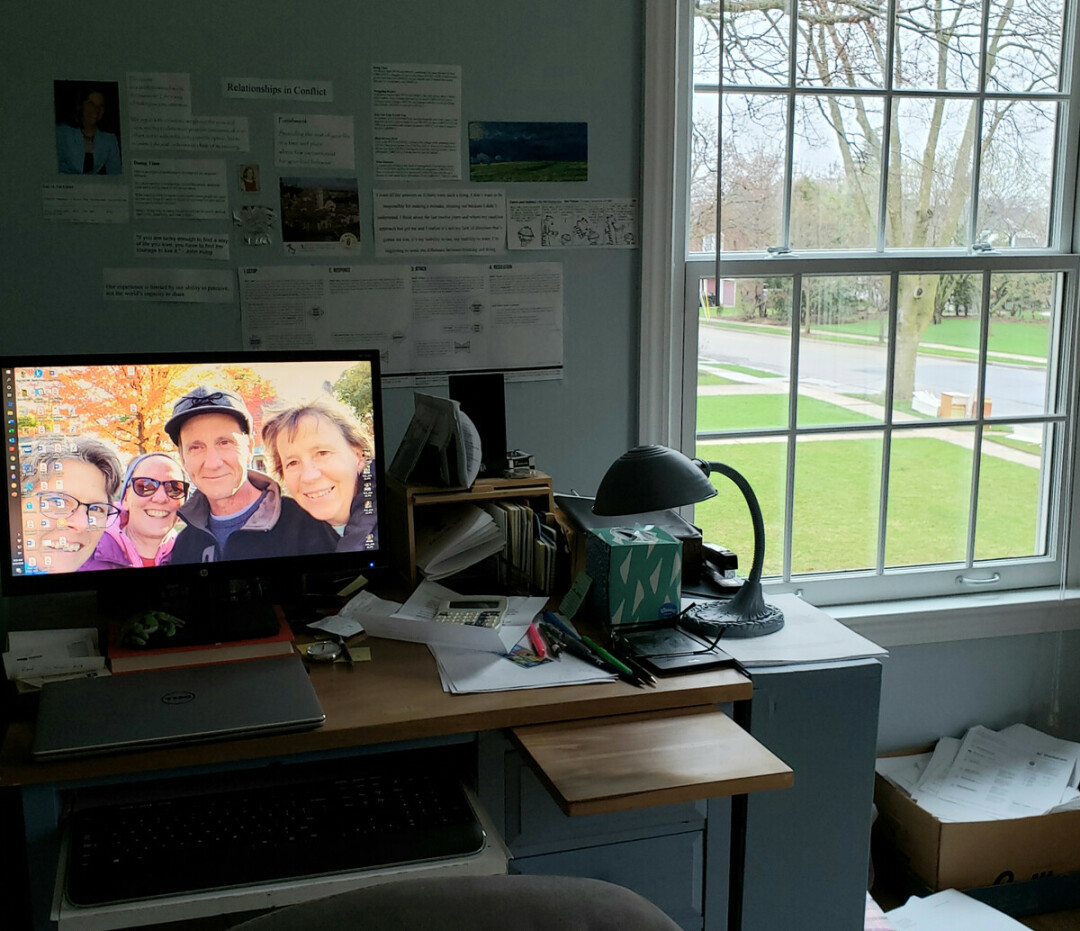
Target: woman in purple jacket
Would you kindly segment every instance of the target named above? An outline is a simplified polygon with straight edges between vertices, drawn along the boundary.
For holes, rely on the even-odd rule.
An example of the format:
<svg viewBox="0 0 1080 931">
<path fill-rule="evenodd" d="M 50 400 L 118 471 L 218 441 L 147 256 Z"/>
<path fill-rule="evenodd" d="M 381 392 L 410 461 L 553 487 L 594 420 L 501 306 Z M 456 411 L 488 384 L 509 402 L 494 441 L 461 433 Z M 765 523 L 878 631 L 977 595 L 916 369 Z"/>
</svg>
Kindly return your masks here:
<svg viewBox="0 0 1080 931">
<path fill-rule="evenodd" d="M 107 526 L 91 557 L 80 567 L 80 571 L 162 565 L 167 563 L 176 537 L 177 511 L 187 498 L 189 485 L 179 464 L 166 453 L 149 453 L 138 456 L 129 464 L 122 488 L 119 505 L 121 515 Z"/>
</svg>

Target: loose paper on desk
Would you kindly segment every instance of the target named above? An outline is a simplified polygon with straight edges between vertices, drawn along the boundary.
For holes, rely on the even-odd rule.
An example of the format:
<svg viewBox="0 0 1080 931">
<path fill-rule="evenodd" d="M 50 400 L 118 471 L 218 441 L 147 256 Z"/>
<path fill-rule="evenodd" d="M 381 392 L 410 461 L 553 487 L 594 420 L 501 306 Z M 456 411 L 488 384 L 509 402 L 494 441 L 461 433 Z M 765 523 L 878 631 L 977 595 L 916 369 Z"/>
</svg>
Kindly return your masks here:
<svg viewBox="0 0 1080 931">
<path fill-rule="evenodd" d="M 497 657 L 511 648 L 524 634 L 527 626 L 546 604 L 543 597 L 510 596 L 500 628 L 494 629 L 436 622 L 435 618 L 442 601 L 458 597 L 458 593 L 435 582 L 424 580 L 404 604 L 396 605 L 362 593 L 347 604 L 339 613 L 358 618 L 371 636 L 432 644 L 437 643 L 489 654 Z M 353 602 L 361 602 L 354 609 Z"/>
<path fill-rule="evenodd" d="M 442 681 L 444 691 L 459 694 L 470 692 L 501 692 L 511 689 L 538 689 L 553 685 L 585 685 L 595 682 L 608 682 L 618 677 L 613 673 L 607 673 L 565 652 L 559 659 L 526 668 L 494 653 L 482 653 L 476 650 L 465 650 L 434 644 L 427 645 L 439 666 L 439 677 Z"/>
<path fill-rule="evenodd" d="M 471 487 L 477 477 L 481 463 L 481 441 L 476 427 L 457 401 L 416 392 L 414 396 L 414 414 L 388 470 L 389 474 L 403 483 L 410 481 L 454 487 Z"/>
<path fill-rule="evenodd" d="M 1025 926 L 1014 919 L 991 907 L 956 890 L 950 889 L 922 898 L 911 896 L 904 905 L 885 913 L 891 925 L 897 931 L 1025 931 Z"/>
<path fill-rule="evenodd" d="M 722 639 L 720 646 L 745 668 L 802 663 L 813 663 L 888 656 L 887 651 L 848 628 L 824 612 L 793 594 L 781 594 L 767 597 L 766 602 L 781 609 L 785 617 L 785 625 L 781 630 L 764 636 L 739 639 Z M 690 602 L 683 597 L 684 606 Z"/>
<path fill-rule="evenodd" d="M 6 676 L 12 680 L 37 689 L 46 682 L 67 678 L 110 675 L 105 666 L 105 659 L 100 653 L 96 628 L 80 628 L 24 631 L 10 631 L 8 635 L 9 650 L 2 657 Z"/>
</svg>

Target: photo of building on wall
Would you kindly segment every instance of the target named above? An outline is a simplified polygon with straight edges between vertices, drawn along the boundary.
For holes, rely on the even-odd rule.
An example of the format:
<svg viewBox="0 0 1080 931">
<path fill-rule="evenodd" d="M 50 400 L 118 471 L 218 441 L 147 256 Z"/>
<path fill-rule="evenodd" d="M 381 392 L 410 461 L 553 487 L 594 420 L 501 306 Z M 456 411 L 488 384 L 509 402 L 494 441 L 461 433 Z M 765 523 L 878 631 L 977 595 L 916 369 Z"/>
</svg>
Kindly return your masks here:
<svg viewBox="0 0 1080 931">
<path fill-rule="evenodd" d="M 280 181 L 280 194 L 283 241 L 287 246 L 302 247 L 319 244 L 332 244 L 336 247 L 356 248 L 360 241 L 360 219 L 358 186 L 355 178 L 345 179 L 284 177 Z"/>
</svg>

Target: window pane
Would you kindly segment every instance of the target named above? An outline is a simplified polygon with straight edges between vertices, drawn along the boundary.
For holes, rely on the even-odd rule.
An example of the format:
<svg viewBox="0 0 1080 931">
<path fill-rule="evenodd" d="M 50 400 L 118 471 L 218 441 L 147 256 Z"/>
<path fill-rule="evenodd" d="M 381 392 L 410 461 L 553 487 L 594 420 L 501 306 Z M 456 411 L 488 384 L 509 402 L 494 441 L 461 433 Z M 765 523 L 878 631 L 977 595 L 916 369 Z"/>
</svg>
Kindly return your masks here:
<svg viewBox="0 0 1080 931">
<path fill-rule="evenodd" d="M 1000 248 L 1011 246 L 1021 248 L 1044 247 L 1049 244 L 1050 208 L 1053 184 L 1055 128 L 1057 107 L 1054 103 L 994 100 L 985 102 L 983 121 L 983 152 L 978 211 L 978 239 Z"/>
<path fill-rule="evenodd" d="M 982 5 L 978 0 L 941 0 L 935 4 L 914 3 L 904 4 L 896 25 L 896 49 L 894 53 L 894 86 L 901 89 L 943 89 L 975 92 L 979 87 L 979 66 Z"/>
<path fill-rule="evenodd" d="M 921 431 L 910 431 L 905 433 L 894 433 L 891 446 L 885 545 L 885 563 L 887 567 L 910 566 L 965 561 L 971 493 L 972 459 L 970 432 L 965 446 L 959 430 L 954 441 L 928 436 Z"/>
<path fill-rule="evenodd" d="M 785 98 L 768 95 L 724 94 L 723 157 L 722 247 L 725 252 L 761 251 L 781 243 L 787 118 Z"/>
<path fill-rule="evenodd" d="M 736 440 L 724 442 L 698 443 L 696 455 L 703 460 L 719 460 L 741 473 L 752 487 L 762 512 L 765 531 L 764 576 L 781 575 L 784 549 L 784 496 L 787 442 L 783 440 L 757 441 Z M 704 541 L 722 545 L 734 552 L 739 560 L 739 576 L 748 576 L 754 552 L 753 529 L 748 507 L 741 493 L 733 482 L 719 475 L 712 475 L 711 480 L 718 490 L 717 496 L 694 506 L 694 523 L 701 528 Z"/>
<path fill-rule="evenodd" d="M 888 304 L 889 278 L 882 276 L 805 277 L 802 286 L 802 312 L 800 317 L 798 427 L 883 421 L 888 344 Z"/>
<path fill-rule="evenodd" d="M 1050 273 L 999 273 L 991 276 L 990 319 L 986 381 L 986 398 L 993 416 L 1035 415 L 1055 411 L 1050 389 L 1048 361 L 1053 344 L 1060 277 Z"/>
<path fill-rule="evenodd" d="M 882 435 L 876 432 L 852 437 L 837 435 L 819 435 L 797 439 L 794 487 L 792 532 L 792 574 L 876 568 L 882 446 Z"/>
<path fill-rule="evenodd" d="M 690 140 L 690 161 L 688 181 L 689 192 L 688 249 L 689 253 L 713 253 L 716 248 L 716 221 L 718 161 L 718 94 L 704 93 L 694 95 Z"/>
<path fill-rule="evenodd" d="M 884 84 L 884 49 L 881 38 L 887 34 L 886 19 L 887 5 L 827 0 L 799 0 L 798 48 L 796 57 L 799 83 L 806 86 L 831 87 L 841 86 L 881 88 Z"/>
<path fill-rule="evenodd" d="M 803 97 L 796 111 L 791 219 L 791 247 L 805 249 L 871 248 L 876 246 L 880 168 L 880 141 L 882 129 L 882 102 L 877 97 Z"/>
<path fill-rule="evenodd" d="M 723 38 L 725 42 L 724 85 L 774 86 L 786 84 L 788 79 L 789 21 L 786 5 L 779 4 L 757 8 L 727 8 Z M 714 50 L 718 45 L 718 22 L 722 5 L 708 0 L 697 0 L 697 17 L 695 21 L 695 39 L 697 47 L 706 49 L 706 54 L 715 58 Z M 714 80 L 718 69 L 713 66 L 710 70 Z"/>
<path fill-rule="evenodd" d="M 990 56 L 988 64 L 988 90 L 1009 92 L 1044 92 L 1058 90 L 1064 4 L 1058 0 L 1028 0 L 1018 3 L 1013 0 L 990 0 Z"/>
<path fill-rule="evenodd" d="M 900 275 L 898 280 L 896 347 L 894 375 L 894 418 L 898 421 L 913 418 L 938 418 L 946 420 L 973 416 L 973 402 L 978 383 L 980 332 L 981 275 L 958 273 L 954 275 Z"/>
<path fill-rule="evenodd" d="M 886 221 L 886 243 L 888 247 L 921 248 L 929 246 L 948 247 L 967 244 L 972 177 L 974 103 L 970 101 L 939 98 L 905 98 L 894 101 L 892 115 L 888 210 Z"/>
<path fill-rule="evenodd" d="M 786 427 L 788 423 L 791 296 L 791 278 L 764 279 L 725 279 L 720 282 L 719 296 L 722 306 L 703 309 L 698 332 L 699 352 L 696 429 L 700 433 Z M 716 291 L 712 279 L 702 279 L 714 296 Z"/>
<path fill-rule="evenodd" d="M 995 423 L 986 427 L 981 446 L 978 503 L 976 518 L 974 559 L 981 560 L 1043 555 L 1046 551 L 1046 526 L 1040 516 L 1045 508 L 1042 479 L 1044 440 L 1051 428 L 1028 424 L 1016 425 Z"/>
</svg>

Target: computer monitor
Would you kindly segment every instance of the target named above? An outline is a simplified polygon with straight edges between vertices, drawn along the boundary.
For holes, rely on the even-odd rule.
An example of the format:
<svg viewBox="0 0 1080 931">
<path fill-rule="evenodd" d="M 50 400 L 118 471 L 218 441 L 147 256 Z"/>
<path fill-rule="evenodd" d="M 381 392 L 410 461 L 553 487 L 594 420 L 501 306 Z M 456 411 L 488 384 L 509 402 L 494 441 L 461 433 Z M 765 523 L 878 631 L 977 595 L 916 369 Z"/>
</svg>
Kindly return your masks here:
<svg viewBox="0 0 1080 931">
<path fill-rule="evenodd" d="M 76 590 L 94 591 L 108 615 L 153 608 L 188 614 L 186 639 L 196 642 L 254 636 L 275 625 L 267 606 L 286 590 L 295 595 L 309 575 L 337 582 L 386 565 L 390 553 L 382 484 L 384 461 L 379 358 L 377 351 L 311 351 L 288 353 L 188 353 L 0 358 L 6 441 L 6 529 L 0 549 L 0 581 L 4 596 Z"/>
</svg>

